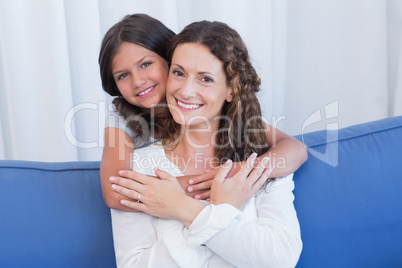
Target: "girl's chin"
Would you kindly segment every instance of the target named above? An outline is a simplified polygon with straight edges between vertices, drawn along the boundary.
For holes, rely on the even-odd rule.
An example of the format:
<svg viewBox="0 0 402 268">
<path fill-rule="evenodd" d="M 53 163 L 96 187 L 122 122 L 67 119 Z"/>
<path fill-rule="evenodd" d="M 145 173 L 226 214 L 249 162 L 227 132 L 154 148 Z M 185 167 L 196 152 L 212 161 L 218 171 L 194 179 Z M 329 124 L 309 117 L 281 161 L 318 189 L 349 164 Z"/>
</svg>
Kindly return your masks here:
<svg viewBox="0 0 402 268">
<path fill-rule="evenodd" d="M 165 100 L 154 99 L 152 100 L 148 100 L 141 103 L 140 104 L 139 106 L 143 108 L 148 109 L 154 108 L 158 106 L 158 107 L 162 107 L 166 105 L 167 104 L 163 101 Z"/>
</svg>

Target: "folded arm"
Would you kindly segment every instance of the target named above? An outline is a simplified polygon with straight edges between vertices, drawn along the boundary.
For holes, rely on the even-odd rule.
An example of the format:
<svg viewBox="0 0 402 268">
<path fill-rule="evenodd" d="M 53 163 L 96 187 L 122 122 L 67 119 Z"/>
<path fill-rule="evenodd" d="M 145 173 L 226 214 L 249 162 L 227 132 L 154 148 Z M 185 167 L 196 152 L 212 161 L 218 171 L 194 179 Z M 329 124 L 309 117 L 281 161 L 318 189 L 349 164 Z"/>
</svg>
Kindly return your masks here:
<svg viewBox="0 0 402 268">
<path fill-rule="evenodd" d="M 113 190 L 110 178 L 120 176 L 118 171 L 125 170 L 132 170 L 132 154 L 135 148 L 135 144 L 129 135 L 120 129 L 110 127 L 105 129 L 104 136 L 104 146 L 100 169 L 100 173 L 102 192 L 105 203 L 109 208 L 118 210 L 135 212 L 137 210 L 129 208 L 121 204 L 121 200 L 124 199 L 131 198 L 129 196 Z M 189 185 L 189 180 L 195 176 L 184 176 L 177 178 L 181 186 L 185 191 L 188 196 L 198 199 L 209 197 L 209 191 L 212 181 L 209 179 L 194 186 L 198 189 L 188 189 Z M 129 179 L 136 179 L 133 177 L 126 177 Z M 137 200 L 131 199 L 132 202 Z M 126 190 L 133 190 L 129 188 Z"/>
<path fill-rule="evenodd" d="M 261 175 L 262 168 L 266 167 L 268 163 L 263 161 L 257 165 L 258 167 L 251 170 L 250 166 L 254 166 L 253 154 L 237 174 L 233 177 L 227 177 L 231 163 L 226 163 L 220 168 L 213 182 L 211 190 L 211 203 L 200 211 L 187 230 L 185 229 L 181 238 L 185 240 L 188 247 L 195 248 L 204 245 L 222 258 L 237 267 L 294 267 L 298 260 L 302 246 L 299 223 L 293 203 L 294 197 L 292 192 L 294 188 L 293 174 L 274 180 L 261 189 L 261 184 L 268 177 L 270 170 L 266 168 Z M 174 235 L 179 237 L 179 232 Z M 254 196 L 258 190 L 259 194 Z M 180 258 L 179 253 L 176 258 Z"/>
<path fill-rule="evenodd" d="M 111 186 L 110 177 L 117 176 L 120 170 L 131 169 L 131 154 L 133 153 L 135 145 L 133 141 L 129 135 L 123 131 L 117 128 L 110 127 L 105 129 L 104 134 L 104 146 L 100 169 L 100 175 L 103 198 L 107 206 L 113 209 L 128 211 L 136 211 L 121 205 L 120 200 L 126 197 L 112 190 Z"/>
<path fill-rule="evenodd" d="M 258 156 L 258 160 L 262 160 L 265 156 L 269 158 L 272 171 L 269 177 L 270 178 L 282 177 L 294 173 L 307 159 L 307 150 L 303 143 L 281 131 L 265 123 L 265 131 L 269 148 L 266 153 Z M 191 189 L 195 191 L 199 190 L 202 182 L 211 183 L 212 180 L 217 172 L 217 168 L 210 172 L 191 178 L 190 185 Z M 241 166 L 246 162 L 239 162 L 234 164 L 230 173 L 229 176 L 232 176 L 241 169 Z M 205 198 L 204 194 L 200 194 L 201 199 Z"/>
<path fill-rule="evenodd" d="M 293 204 L 294 197 L 292 193 L 294 186 L 292 179 L 292 174 L 268 184 L 267 192 L 263 192 L 253 202 L 257 203 L 257 216 L 255 220 L 250 220 L 244 212 L 236 217 L 233 213 L 232 220 L 228 225 L 220 229 L 207 240 L 203 243 L 211 250 L 229 262 L 236 266 L 243 267 L 294 267 L 298 260 L 301 252 L 302 246 L 299 223 L 297 217 Z M 195 238 L 202 236 L 203 233 L 208 231 L 207 227 L 211 222 L 220 221 L 222 213 L 219 210 L 228 210 L 221 205 L 217 205 L 214 213 L 209 215 L 203 219 L 195 219 L 194 224 L 199 220 L 207 222 L 196 229 L 191 230 Z"/>
</svg>

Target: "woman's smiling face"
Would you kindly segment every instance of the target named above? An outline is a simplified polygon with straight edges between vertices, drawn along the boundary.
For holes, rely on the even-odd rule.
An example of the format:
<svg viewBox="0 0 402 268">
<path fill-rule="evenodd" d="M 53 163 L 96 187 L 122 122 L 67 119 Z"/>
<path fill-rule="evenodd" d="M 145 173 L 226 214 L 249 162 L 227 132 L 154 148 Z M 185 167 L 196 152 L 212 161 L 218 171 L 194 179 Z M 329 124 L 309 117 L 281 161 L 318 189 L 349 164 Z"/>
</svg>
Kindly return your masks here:
<svg viewBox="0 0 402 268">
<path fill-rule="evenodd" d="M 123 42 L 112 61 L 112 73 L 117 86 L 125 100 L 136 106 L 144 108 L 150 108 L 158 104 L 165 102 L 166 85 L 168 74 L 168 66 L 166 61 L 156 53 L 136 44 L 127 42 Z"/>
<path fill-rule="evenodd" d="M 215 119 L 221 115 L 222 108 L 225 101 L 232 101 L 231 89 L 226 85 L 226 77 L 220 60 L 212 54 L 206 46 L 196 43 L 184 43 L 175 48 L 172 59 L 167 86 L 167 92 L 166 96 L 170 111 L 178 124 L 191 126 L 209 124 L 218 125 L 220 121 Z"/>
</svg>

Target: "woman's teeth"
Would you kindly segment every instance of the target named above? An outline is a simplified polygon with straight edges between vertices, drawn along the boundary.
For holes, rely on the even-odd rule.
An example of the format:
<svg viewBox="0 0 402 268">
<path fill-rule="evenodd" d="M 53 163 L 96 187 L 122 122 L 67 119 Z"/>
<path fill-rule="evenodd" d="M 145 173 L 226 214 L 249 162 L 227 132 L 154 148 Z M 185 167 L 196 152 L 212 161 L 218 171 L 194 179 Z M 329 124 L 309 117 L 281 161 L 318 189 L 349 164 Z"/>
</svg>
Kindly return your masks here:
<svg viewBox="0 0 402 268">
<path fill-rule="evenodd" d="M 154 86 L 150 88 L 149 88 L 146 90 L 142 92 L 138 93 L 138 96 L 141 96 L 146 94 L 150 92 L 154 87 Z"/>
<path fill-rule="evenodd" d="M 188 109 L 197 109 L 201 107 L 203 105 L 189 104 L 185 104 L 181 102 L 178 99 L 177 102 L 180 107 L 182 107 Z"/>
</svg>

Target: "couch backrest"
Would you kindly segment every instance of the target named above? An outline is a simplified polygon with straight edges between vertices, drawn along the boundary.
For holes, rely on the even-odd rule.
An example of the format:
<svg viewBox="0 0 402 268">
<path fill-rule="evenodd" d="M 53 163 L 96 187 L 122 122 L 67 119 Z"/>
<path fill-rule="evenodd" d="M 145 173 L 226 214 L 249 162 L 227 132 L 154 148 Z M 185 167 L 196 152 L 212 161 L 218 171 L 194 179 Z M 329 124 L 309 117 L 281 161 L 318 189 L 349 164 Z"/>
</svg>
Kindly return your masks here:
<svg viewBox="0 0 402 268">
<path fill-rule="evenodd" d="M 297 137 L 308 145 L 309 159 L 295 174 L 295 205 L 301 227 L 303 246 L 303 250 L 297 267 L 402 267 L 402 117 L 395 117 L 342 129 L 338 132 L 334 131 L 330 132 L 327 139 L 326 131 L 316 132 Z"/>
<path fill-rule="evenodd" d="M 115 262 L 111 226 L 110 211 L 102 200 L 99 175 L 99 162 L 78 162 L 54 163 L 15 161 L 0 161 L 0 267 L 115 267 Z"/>
</svg>

